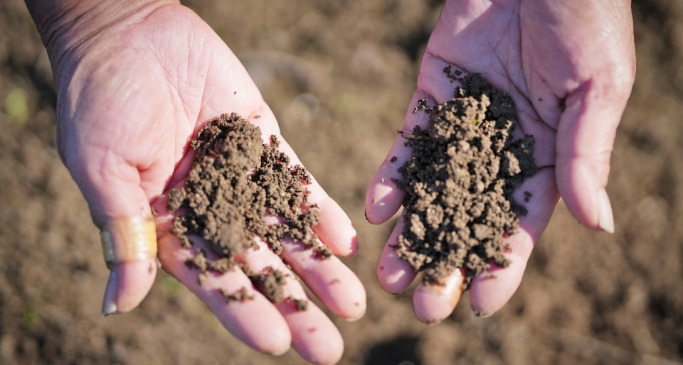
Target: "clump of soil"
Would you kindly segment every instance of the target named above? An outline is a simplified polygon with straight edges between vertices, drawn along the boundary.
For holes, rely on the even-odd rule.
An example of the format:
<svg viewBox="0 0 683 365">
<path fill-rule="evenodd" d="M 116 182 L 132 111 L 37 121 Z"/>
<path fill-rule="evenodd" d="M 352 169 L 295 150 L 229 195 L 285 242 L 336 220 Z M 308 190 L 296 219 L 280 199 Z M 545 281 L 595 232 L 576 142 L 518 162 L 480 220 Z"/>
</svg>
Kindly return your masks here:
<svg viewBox="0 0 683 365">
<path fill-rule="evenodd" d="M 299 311 L 306 311 L 308 308 L 308 301 L 304 299 L 297 299 L 291 296 L 290 295 L 287 299 L 287 300 L 294 304 L 295 308 Z"/>
<path fill-rule="evenodd" d="M 221 293 L 224 297 L 228 303 L 233 302 L 242 302 L 255 299 L 253 295 L 249 295 L 247 290 L 244 286 L 237 291 L 237 292 L 230 294 L 221 289 Z"/>
<path fill-rule="evenodd" d="M 415 112 L 421 109 L 430 114 L 427 130 L 416 126 L 411 134 L 402 134 L 407 140 L 405 145 L 413 149 L 412 157 L 399 169 L 404 178 L 395 182 L 407 193 L 403 203 L 405 224 L 402 234 L 398 238 L 397 253 L 418 271 L 424 271 L 426 282 L 443 283 L 444 278 L 458 268 L 465 268 L 467 287 L 473 277 L 490 268 L 491 262 L 505 268 L 510 262 L 502 254 L 510 248 L 503 241 L 504 234 L 513 234 L 519 227 L 518 215 L 526 215 L 526 209 L 512 198 L 512 193 L 527 178 L 535 174 L 537 169 L 533 156 L 535 139 L 529 135 L 513 142 L 515 104 L 507 93 L 493 89 L 480 74 L 474 73 L 460 78 L 458 72 L 452 74 L 449 66 L 443 70 L 449 78 L 462 82 L 462 87 L 456 87 L 454 98 L 434 107 L 428 107 L 424 99 L 419 102 Z M 525 196 L 525 200 L 531 199 L 531 193 Z"/>
<path fill-rule="evenodd" d="M 269 299 L 272 303 L 279 304 L 285 299 L 284 294 L 283 287 L 286 283 L 285 274 L 278 270 L 268 267 L 266 272 L 254 275 L 250 275 L 250 278 L 255 285 L 264 296 Z"/>
<path fill-rule="evenodd" d="M 308 191 L 305 186 L 311 182 L 310 176 L 301 165 L 289 166 L 290 159 L 286 154 L 278 150 L 279 142 L 275 136 L 270 136 L 270 144 L 262 144 L 260 129 L 233 113 L 210 121 L 190 143 L 195 152 L 192 168 L 182 188 L 173 190 L 169 193 L 167 207 L 170 213 L 182 208 L 182 214 L 174 219 L 172 232 L 179 237 L 184 248 L 193 246 L 192 236 L 202 237 L 219 257 L 216 261 L 208 259 L 205 251 L 199 251 L 187 264 L 202 271 L 199 278 L 200 284 L 206 279 L 206 274 L 211 271 L 223 273 L 237 265 L 235 257 L 248 248 L 259 249 L 253 240 L 255 236 L 261 237 L 277 255 L 282 254 L 282 242 L 286 235 L 297 241 L 301 241 L 317 257 L 324 259 L 331 256 L 331 252 L 320 244 L 312 229 L 319 221 L 321 214 L 306 203 Z M 283 295 L 281 287 L 285 280 L 281 272 L 269 268 L 266 273 L 249 273 L 247 267 L 241 266 L 256 285 L 271 301 L 278 303 L 282 301 Z M 266 215 L 278 217 L 279 221 L 269 225 L 263 220 Z M 233 298 L 227 300 L 239 300 L 240 296 Z"/>
</svg>

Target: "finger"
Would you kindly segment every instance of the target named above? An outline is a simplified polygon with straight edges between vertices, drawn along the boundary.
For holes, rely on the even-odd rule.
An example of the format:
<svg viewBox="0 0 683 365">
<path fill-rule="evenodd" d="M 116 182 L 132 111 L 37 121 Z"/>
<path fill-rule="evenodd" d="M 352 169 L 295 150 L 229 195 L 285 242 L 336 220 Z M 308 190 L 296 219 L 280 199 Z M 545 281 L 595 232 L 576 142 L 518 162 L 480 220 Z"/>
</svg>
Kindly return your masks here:
<svg viewBox="0 0 683 365">
<path fill-rule="evenodd" d="M 159 259 L 164 270 L 184 285 L 206 304 L 227 330 L 244 343 L 258 351 L 276 355 L 282 354 L 289 349 L 292 338 L 288 324 L 278 310 L 260 293 L 254 289 L 248 277 L 237 268 L 221 275 L 210 273 L 202 286 L 198 281 L 199 270 L 189 268 L 185 263 L 193 257 L 196 251 L 203 248 L 207 252 L 211 251 L 200 242 L 195 242 L 196 247 L 192 250 L 181 247 L 177 237 L 169 233 L 162 236 L 159 240 Z M 230 293 L 238 293 L 242 288 L 246 288 L 248 296 L 252 299 L 228 302 L 221 292 Z"/>
<path fill-rule="evenodd" d="M 315 364 L 334 364 L 341 358 L 343 351 L 343 341 L 340 333 L 330 320 L 314 303 L 309 301 L 302 286 L 278 256 L 270 250 L 262 240 L 256 239 L 259 250 L 248 250 L 239 257 L 240 261 L 246 263 L 251 270 L 256 273 L 264 272 L 269 267 L 280 271 L 289 275 L 286 283 L 283 287 L 283 296 L 308 301 L 308 308 L 303 311 L 297 310 L 294 304 L 286 300 L 276 305 L 277 308 L 286 320 L 292 335 L 292 347 L 306 360 Z"/>
<path fill-rule="evenodd" d="M 398 221 L 391 234 L 380 255 L 376 269 L 378 280 L 382 288 L 386 291 L 394 294 L 398 294 L 407 288 L 412 282 L 416 276 L 416 273 L 412 266 L 405 260 L 399 258 L 394 247 L 398 244 L 398 236 L 403 232 L 404 222 L 403 215 Z"/>
<path fill-rule="evenodd" d="M 156 251 L 156 241 L 154 225 L 150 220 L 152 216 L 147 196 L 141 185 L 140 173 L 137 167 L 130 164 L 123 158 L 111 150 L 90 148 L 85 156 L 74 147 L 65 151 L 64 160 L 65 164 L 74 178 L 88 203 L 93 221 L 101 230 L 103 248 L 107 245 L 112 256 L 107 259 L 111 271 L 104 298 L 102 312 L 105 315 L 127 312 L 138 306 L 149 291 L 156 275 L 155 255 Z M 137 250 L 145 247 L 150 249 L 145 253 Z"/>
<path fill-rule="evenodd" d="M 287 238 L 283 244 L 283 256 L 319 299 L 335 313 L 345 318 L 358 319 L 364 314 L 366 305 L 364 288 L 356 276 L 334 256 L 322 261 L 314 257 L 311 250 L 304 250 L 303 244 L 295 244 Z M 299 319 L 301 313 L 286 313 L 282 311 L 291 311 L 291 307 L 278 306 L 290 327 L 295 348 L 302 356 L 316 363 L 334 363 L 335 350 L 343 351 L 343 343 L 336 344 L 336 328 L 329 329 L 330 320 L 316 307 L 303 319 Z M 255 251 L 249 251 L 242 257 L 256 271 L 268 266 L 272 266 L 286 272 L 290 271 L 268 247 Z M 166 195 L 162 195 L 152 205 L 157 213 L 155 217 L 158 226 L 170 232 L 173 216 L 166 211 Z M 291 290 L 295 298 L 305 298 L 305 294 L 296 290 L 303 290 L 300 285 L 293 285 L 297 282 L 289 282 L 286 290 Z M 328 341 L 323 347 L 315 343 Z M 319 349 L 328 349 L 330 350 L 321 354 Z M 160 243 L 160 252 L 164 249 Z M 313 303 L 309 303 L 309 311 Z M 326 333 L 330 336 L 321 336 Z"/>
<path fill-rule="evenodd" d="M 321 216 L 319 223 L 313 227 L 313 231 L 318 235 L 323 244 L 331 250 L 336 255 L 347 257 L 354 256 L 358 249 L 357 234 L 350 219 L 340 206 L 327 194 L 313 176 L 311 176 L 312 183 L 306 186 L 309 191 L 308 200 L 308 205 L 317 205 Z M 280 139 L 281 143 L 279 149 L 289 156 L 292 165 L 298 164 L 304 166 L 294 152 L 284 139 Z"/>
<path fill-rule="evenodd" d="M 111 271 L 104 298 L 102 311 L 105 316 L 110 314 L 127 312 L 139 304 L 139 299 L 144 297 L 149 290 L 156 275 L 156 255 L 157 251 L 156 228 L 153 219 L 140 217 L 110 219 L 102 226 L 100 234 L 105 263 Z"/>
<path fill-rule="evenodd" d="M 436 324 L 440 322 L 451 314 L 462 296 L 464 280 L 464 269 L 456 269 L 450 275 L 443 279 L 443 283 L 426 283 L 423 279 L 419 282 L 413 296 L 413 306 L 416 317 L 422 322 L 428 324 Z"/>
<path fill-rule="evenodd" d="M 394 179 L 403 179 L 398 169 L 410 158 L 412 150 L 405 146 L 406 139 L 399 134 L 385 159 L 374 176 L 366 194 L 365 205 L 367 220 L 373 224 L 380 224 L 391 218 L 399 209 L 406 193 L 395 184 Z M 434 105 L 445 102 L 453 97 L 455 88 L 461 84 L 456 81 L 454 82 L 443 74 L 443 68 L 449 64 L 442 61 L 436 62 L 433 56 L 426 53 L 423 59 L 418 80 L 418 89 L 414 94 L 407 111 L 402 131 L 410 134 L 415 126 L 426 128 L 429 118 L 429 114 L 422 111 L 412 112 L 418 104 L 418 100 L 425 98 L 428 105 Z"/>
<path fill-rule="evenodd" d="M 586 83 L 568 95 L 565 101 L 565 109 L 560 118 L 557 134 L 557 154 L 556 169 L 558 188 L 569 210 L 581 223 L 587 227 L 612 233 L 614 229 L 614 222 L 610 201 L 605 189 L 610 169 L 610 159 L 616 132 L 631 89 L 632 81 L 628 79 L 628 75 L 620 76 L 615 80 L 595 79 Z"/>
<path fill-rule="evenodd" d="M 397 186 L 395 180 L 402 180 L 402 175 L 398 170 L 410 157 L 412 153 L 411 149 L 405 146 L 406 139 L 400 134 L 398 134 L 393 145 L 369 185 L 365 200 L 365 214 L 368 221 L 373 224 L 380 224 L 385 222 L 391 218 L 398 210 L 401 206 L 405 195 L 405 191 Z M 428 96 L 418 89 L 415 93 L 410 103 L 410 107 L 407 113 L 403 131 L 409 133 L 411 132 L 413 127 L 417 125 L 424 127 L 426 126 L 429 118 L 428 114 L 423 112 L 413 113 L 411 108 L 416 106 L 419 100 Z M 430 96 L 429 103 L 433 102 Z"/>
<path fill-rule="evenodd" d="M 364 287 L 356 275 L 337 258 L 333 256 L 323 260 L 316 257 L 310 249 L 306 249 L 304 244 L 300 242 L 295 242 L 287 237 L 283 242 L 283 251 L 282 256 L 285 262 L 289 264 L 294 271 L 323 303 L 329 309 L 335 314 L 352 321 L 359 319 L 364 315 L 366 308 L 366 295 Z"/>
<path fill-rule="evenodd" d="M 506 304 L 520 285 L 527 263 L 535 243 L 545 229 L 559 199 L 559 195 L 554 180 L 554 168 L 543 168 L 538 171 L 536 175 L 523 183 L 513 194 L 514 199 L 524 205 L 528 211 L 527 216 L 520 216 L 520 231 L 504 240 L 510 245 L 510 251 L 504 255 L 510 260 L 510 265 L 505 268 L 495 266 L 473 279 L 470 286 L 470 303 L 476 314 L 483 316 L 488 316 L 496 312 Z M 524 192 L 532 193 L 529 201 L 524 203 Z"/>
</svg>

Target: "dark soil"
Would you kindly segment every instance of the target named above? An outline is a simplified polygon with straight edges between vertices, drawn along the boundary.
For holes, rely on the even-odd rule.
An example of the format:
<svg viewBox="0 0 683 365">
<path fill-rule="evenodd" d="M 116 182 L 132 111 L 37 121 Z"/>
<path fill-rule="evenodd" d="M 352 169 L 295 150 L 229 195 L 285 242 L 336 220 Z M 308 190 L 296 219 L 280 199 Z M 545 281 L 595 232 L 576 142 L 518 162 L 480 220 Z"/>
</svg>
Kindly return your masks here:
<svg viewBox="0 0 683 365">
<path fill-rule="evenodd" d="M 512 193 L 527 178 L 535 174 L 537 169 L 533 156 L 535 139 L 529 135 L 513 142 L 515 108 L 513 100 L 507 93 L 493 89 L 480 74 L 474 73 L 458 79 L 459 70 L 452 74 L 449 66 L 443 70 L 449 78 L 462 82 L 462 87 L 456 87 L 454 98 L 434 107 L 428 107 L 424 99 L 420 100 L 414 113 L 421 109 L 431 114 L 426 131 L 416 126 L 411 134 L 400 133 L 406 140 L 405 145 L 412 148 L 412 156 L 399 170 L 404 178 L 395 182 L 407 192 L 404 202 L 404 230 L 398 238 L 397 250 L 399 257 L 406 260 L 418 271 L 424 271 L 426 281 L 440 283 L 457 268 L 465 268 L 466 285 L 475 276 L 490 268 L 491 262 L 501 267 L 509 266 L 509 260 L 502 255 L 508 248 L 503 239 L 504 234 L 514 234 L 519 225 L 518 214 L 525 215 L 527 210 L 512 199 Z"/>
<path fill-rule="evenodd" d="M 255 299 L 253 295 L 249 295 L 247 289 L 244 286 L 234 293 L 228 293 L 224 291 L 222 290 L 224 289 L 219 289 L 224 297 L 228 303 L 233 302 L 242 302 Z"/>
<path fill-rule="evenodd" d="M 271 267 L 268 267 L 265 272 L 253 275 L 250 275 L 250 278 L 260 292 L 264 294 L 272 303 L 279 304 L 285 299 L 284 295 L 283 286 L 286 282 L 285 275 L 284 273 Z"/>
<path fill-rule="evenodd" d="M 278 151 L 279 143 L 275 135 L 270 137 L 270 145 L 262 144 L 260 129 L 234 113 L 230 115 L 225 114 L 211 121 L 198 132 L 197 137 L 189 143 L 194 150 L 193 166 L 182 188 L 173 190 L 169 194 L 167 206 L 170 213 L 182 208 L 182 213 L 175 218 L 173 224 L 173 233 L 181 239 L 181 244 L 186 247 L 193 246 L 192 235 L 202 237 L 220 259 L 208 260 L 205 252 L 201 251 L 186 264 L 203 272 L 199 279 L 201 285 L 208 271 L 223 273 L 235 266 L 235 257 L 248 248 L 259 249 L 254 240 L 255 236 L 261 237 L 277 255 L 282 254 L 282 242 L 285 236 L 304 243 L 318 257 L 325 259 L 331 256 L 331 252 L 320 244 L 312 228 L 320 219 L 320 213 L 306 204 L 307 191 L 305 186 L 311 182 L 311 178 L 301 165 L 289 166 L 290 159 L 282 152 Z M 284 273 L 271 268 L 265 273 L 250 273 L 243 267 L 258 289 L 273 303 L 280 303 L 284 298 L 282 288 L 285 282 Z M 267 224 L 264 219 L 266 215 L 280 218 L 282 222 Z"/>
<path fill-rule="evenodd" d="M 294 304 L 295 308 L 299 311 L 306 311 L 308 308 L 308 301 L 306 300 L 301 299 L 297 299 L 291 296 L 290 295 L 287 299 L 287 300 Z"/>
</svg>

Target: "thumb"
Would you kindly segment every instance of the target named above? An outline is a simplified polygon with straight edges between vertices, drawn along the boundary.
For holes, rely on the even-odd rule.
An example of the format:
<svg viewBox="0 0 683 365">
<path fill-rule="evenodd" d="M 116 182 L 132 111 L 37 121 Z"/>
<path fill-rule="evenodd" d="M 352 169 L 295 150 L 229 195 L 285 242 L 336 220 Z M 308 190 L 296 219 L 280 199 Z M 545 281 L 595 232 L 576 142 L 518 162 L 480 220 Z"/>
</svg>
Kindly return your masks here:
<svg viewBox="0 0 683 365">
<path fill-rule="evenodd" d="M 609 82 L 593 79 L 584 83 L 565 99 L 562 113 L 557 132 L 556 153 L 556 178 L 559 191 L 571 213 L 584 225 L 593 229 L 614 233 L 614 220 L 610 201 L 605 188 L 608 181 L 611 154 L 617 129 L 632 87 L 632 78 L 623 77 L 625 79 Z"/>
<path fill-rule="evenodd" d="M 82 151 L 63 156 L 65 164 L 79 187 L 88 203 L 93 221 L 100 230 L 105 259 L 110 270 L 110 275 L 104 295 L 102 314 L 107 315 L 127 312 L 138 306 L 150 290 L 155 278 L 157 269 L 156 258 L 156 232 L 148 199 L 142 187 L 139 170 L 111 149 L 101 148 L 87 148 L 87 154 Z"/>
</svg>

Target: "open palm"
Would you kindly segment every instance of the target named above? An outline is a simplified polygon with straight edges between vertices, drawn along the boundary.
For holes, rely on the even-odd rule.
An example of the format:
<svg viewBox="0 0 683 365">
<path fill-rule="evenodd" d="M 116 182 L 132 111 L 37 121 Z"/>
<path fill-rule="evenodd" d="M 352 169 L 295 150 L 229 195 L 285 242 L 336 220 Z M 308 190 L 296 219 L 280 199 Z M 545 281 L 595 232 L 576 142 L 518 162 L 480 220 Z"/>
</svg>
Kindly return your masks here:
<svg viewBox="0 0 683 365">
<path fill-rule="evenodd" d="M 508 92 L 517 104 L 517 135 L 532 134 L 536 142 L 534 155 L 540 171 L 522 185 L 515 194 L 518 201 L 522 201 L 522 191 L 529 191 L 533 196 L 526 205 L 529 214 L 520 218 L 520 232 L 506 239 L 512 248 L 508 256 L 512 263 L 506 270 L 495 267 L 473 280 L 470 292 L 471 305 L 477 314 L 490 315 L 506 303 L 520 284 L 532 248 L 546 227 L 559 198 L 563 197 L 569 209 L 580 222 L 590 228 L 614 231 L 612 213 L 605 189 L 609 172 L 609 161 L 616 129 L 631 91 L 635 68 L 633 36 L 629 2 L 556 1 L 544 0 L 449 0 L 445 5 L 424 53 L 416 90 L 402 130 L 411 131 L 415 125 L 426 126 L 429 116 L 424 112 L 411 113 L 419 98 L 426 98 L 429 106 L 452 99 L 455 86 L 442 72 L 449 65 L 465 73 L 480 72 L 494 88 Z M 405 140 L 399 135 L 372 182 L 366 197 L 366 216 L 371 223 L 379 224 L 391 218 L 400 207 L 405 193 L 391 181 L 402 176 L 396 171 L 410 156 L 411 150 L 404 146 Z M 416 315 L 424 322 L 435 323 L 450 315 L 461 294 L 462 275 L 456 271 L 443 287 L 419 283 L 413 298 Z M 392 248 L 404 226 L 400 219 L 378 261 L 377 273 L 380 283 L 389 292 L 401 292 L 412 282 L 416 275 L 409 263 L 399 259 Z"/>
<path fill-rule="evenodd" d="M 58 91 L 58 144 L 61 157 L 86 197 L 95 223 L 100 225 L 114 218 L 154 215 L 158 238 L 158 257 L 163 268 L 197 295 L 235 336 L 260 351 L 279 354 L 293 346 L 304 358 L 315 363 L 335 363 L 341 356 L 343 345 L 339 332 L 321 310 L 311 303 L 306 311 L 299 312 L 289 303 L 274 305 L 254 289 L 246 275 L 236 269 L 225 274 L 211 276 L 202 287 L 197 282 L 198 271 L 189 269 L 185 264 L 203 244 L 190 249 L 181 248 L 178 239 L 169 233 L 172 216 L 165 211 L 165 192 L 181 184 L 191 166 L 192 150 L 187 144 L 205 122 L 223 113 L 237 113 L 259 127 L 265 140 L 279 133 L 277 122 L 241 63 L 216 34 L 192 12 L 177 4 L 143 8 L 99 30 L 56 57 L 52 53 Z M 301 243 L 287 241 L 281 258 L 267 249 L 246 252 L 238 258 L 256 273 L 270 266 L 289 273 L 285 261 L 332 312 L 347 319 L 358 319 L 365 311 L 365 292 L 358 278 L 335 257 L 322 261 L 301 249 Z M 152 284 L 156 271 L 154 259 L 114 265 L 105 297 L 105 313 L 120 313 L 133 309 L 144 297 Z M 356 234 L 348 217 L 315 181 L 309 186 L 309 204 L 318 204 L 322 220 L 315 230 L 324 244 L 337 255 L 350 256 L 356 252 Z M 218 290 L 233 293 L 245 286 L 254 300 L 228 303 Z M 303 287 L 290 276 L 284 293 L 299 299 L 307 298 Z M 285 141 L 280 148 L 290 155 L 293 163 L 300 163 Z"/>
</svg>

